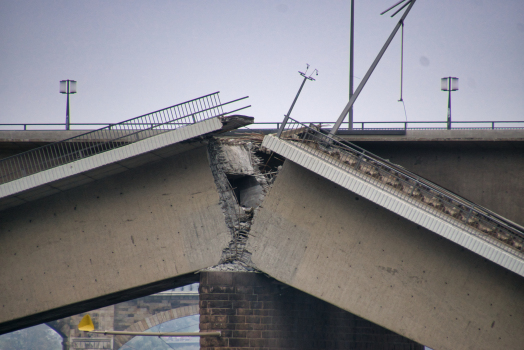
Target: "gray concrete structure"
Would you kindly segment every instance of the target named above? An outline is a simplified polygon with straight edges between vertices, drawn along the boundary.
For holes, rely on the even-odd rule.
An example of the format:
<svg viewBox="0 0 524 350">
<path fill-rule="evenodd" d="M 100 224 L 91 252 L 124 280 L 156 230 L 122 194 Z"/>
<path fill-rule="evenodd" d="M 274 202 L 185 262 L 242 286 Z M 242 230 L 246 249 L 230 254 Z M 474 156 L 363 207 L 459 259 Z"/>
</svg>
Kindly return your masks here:
<svg viewBox="0 0 524 350">
<path fill-rule="evenodd" d="M 454 129 L 450 130 L 444 129 L 409 129 L 405 131 L 405 135 L 382 135 L 380 130 L 373 131 L 373 134 L 361 135 L 353 135 L 345 133 L 341 131 L 339 136 L 349 141 L 433 141 L 458 141 L 465 142 L 470 141 L 485 142 L 517 141 L 522 142 L 524 138 L 524 129 Z M 355 132 L 359 132 L 356 128 Z"/>
<path fill-rule="evenodd" d="M 300 142 L 280 139 L 270 134 L 264 138 L 262 145 L 315 173 L 372 202 L 471 251 L 524 277 L 524 255 L 522 251 L 524 243 L 524 228 L 511 228 L 502 222 L 495 224 L 490 219 L 497 213 L 490 214 L 473 210 L 470 203 L 440 189 L 438 185 L 421 183 L 414 179 L 406 181 L 406 176 L 416 176 L 399 167 L 390 168 L 388 164 L 375 157 L 363 158 L 365 154 L 355 154 L 348 150 L 341 153 L 343 149 L 323 148 L 315 143 L 311 146 L 312 141 Z M 506 230 L 501 225 L 505 225 L 511 230 Z"/>
<path fill-rule="evenodd" d="M 252 117 L 232 115 L 210 118 L 172 129 L 144 129 L 139 132 L 135 129 L 125 130 L 99 130 L 59 142 L 22 154 L 2 160 L 0 164 L 0 210 L 11 207 L 79 186 L 128 169 L 159 160 L 190 149 L 194 144 L 192 140 L 227 131 L 252 122 Z"/>
<path fill-rule="evenodd" d="M 90 131 L 91 130 L 74 130 L 64 131 L 42 130 L 27 131 L 13 130 L 2 130 L 0 133 L 0 159 L 4 158 L 32 149 L 46 145 L 50 143 L 57 142 L 69 138 L 77 136 Z"/>
<path fill-rule="evenodd" d="M 195 271 L 238 258 L 232 251 L 240 249 L 245 262 L 276 279 L 413 340 L 437 349 L 519 349 L 524 340 L 520 330 L 524 324 L 524 316 L 515 311 L 523 308 L 524 280 L 519 276 L 287 160 L 272 186 L 256 192 L 256 205 L 263 201 L 251 220 L 252 208 L 242 209 L 242 218 L 232 219 L 227 210 L 240 211 L 240 206 L 227 203 L 236 195 L 224 196 L 224 191 L 232 191 L 223 180 L 239 171 L 223 169 L 218 176 L 219 162 L 210 161 L 206 142 L 197 141 L 177 155 L 13 208 L 0 211 L 0 279 L 9 287 L 0 291 L 0 332 L 30 325 L 108 305 L 192 281 Z M 519 159 L 519 151 L 513 151 L 512 161 L 498 156 L 495 150 L 481 171 L 498 176 L 500 169 Z M 456 159 L 442 150 L 442 163 L 436 160 L 425 168 L 431 180 L 436 168 Z M 470 177 L 448 171 L 438 176 L 451 176 L 456 186 L 466 180 L 472 194 L 479 190 L 469 184 Z M 505 185 L 517 189 L 507 195 L 519 194 L 523 186 L 518 180 Z M 502 214 L 518 216 L 519 211 L 510 211 L 515 204 L 507 203 Z M 437 139 L 418 142 L 428 142 L 444 149 L 448 141 Z M 512 136 L 500 142 L 519 144 L 524 138 Z M 463 167 L 464 172 L 474 173 L 476 162 Z M 467 147 L 476 147 L 486 141 L 470 140 Z M 494 212 L 498 209 L 490 205 L 495 195 L 483 199 Z M 413 151 L 402 161 L 408 164 L 417 153 Z M 502 179 L 509 179 L 516 174 L 503 172 Z M 402 165 L 395 157 L 402 157 L 399 150 L 391 160 Z M 500 186 L 487 180 L 481 183 L 486 186 Z M 373 143 L 389 145 L 389 139 Z M 248 182 L 245 186 L 246 195 L 252 187 Z M 258 175 L 250 170 L 242 174 Z M 360 137 L 359 143 L 371 142 Z M 429 159 L 431 150 L 423 155 Z"/>
<path fill-rule="evenodd" d="M 81 151 L 78 158 L 73 158 L 65 163 L 52 164 L 47 168 L 40 169 L 33 163 L 45 163 L 51 158 L 48 153 L 37 154 L 24 166 L 20 166 L 22 172 L 18 173 L 14 172 L 14 176 L 19 176 L 7 182 L 0 184 L 0 198 L 14 200 L 13 202 L 5 203 L 5 207 L 13 206 L 90 182 L 95 181 L 100 178 L 166 157 L 179 152 L 180 143 L 214 131 L 220 130 L 223 126 L 220 118 L 212 118 L 190 125 L 151 136 L 147 135 L 143 139 L 137 134 L 122 133 L 127 136 L 117 136 L 129 140 L 126 146 L 110 149 L 94 155 L 84 156 Z M 35 171 L 28 171 L 24 168 L 34 165 Z M 76 153 L 66 149 L 65 154 Z M 17 162 L 8 162 L 15 166 Z M 63 154 L 58 153 L 58 158 Z"/>
<path fill-rule="evenodd" d="M 286 163 L 256 216 L 247 249 L 251 251 L 254 264 L 262 271 L 285 283 L 411 339 L 436 349 L 519 349 L 524 341 L 521 330 L 524 323 L 524 314 L 517 312 L 524 307 L 524 279 L 437 235 L 394 214 L 291 162 Z"/>
<path fill-rule="evenodd" d="M 224 248 L 231 238 L 219 204 L 219 198 L 209 166 L 206 147 L 198 148 L 162 161 L 126 171 L 80 187 L 0 212 L 0 279 L 6 288 L 2 288 L 0 300 L 0 324 L 10 321 L 10 328 L 22 323 L 26 326 L 77 313 L 166 289 L 175 286 L 172 279 L 217 264 Z M 181 280 L 180 285 L 188 284 Z M 146 288 L 151 284 L 157 287 Z"/>
<path fill-rule="evenodd" d="M 524 130 L 408 130 L 406 136 L 392 135 L 393 136 L 363 135 L 356 136 L 342 135 L 343 139 L 350 141 L 378 155 L 404 167 L 474 202 L 484 206 L 517 223 L 524 225 L 524 158 Z"/>
</svg>

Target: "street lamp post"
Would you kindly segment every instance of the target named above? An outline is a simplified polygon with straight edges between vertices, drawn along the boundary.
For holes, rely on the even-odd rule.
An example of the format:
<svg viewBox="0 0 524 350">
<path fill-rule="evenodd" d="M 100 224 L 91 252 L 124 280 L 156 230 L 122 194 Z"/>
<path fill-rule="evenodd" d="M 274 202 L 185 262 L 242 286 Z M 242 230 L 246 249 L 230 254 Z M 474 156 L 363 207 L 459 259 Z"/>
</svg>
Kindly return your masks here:
<svg viewBox="0 0 524 350">
<path fill-rule="evenodd" d="M 448 104 L 447 125 L 447 129 L 450 130 L 451 128 L 451 91 L 456 91 L 459 89 L 458 84 L 458 78 L 454 77 L 446 77 L 441 79 L 441 90 L 444 91 L 448 91 Z"/>
<path fill-rule="evenodd" d="M 69 96 L 70 94 L 74 94 L 77 92 L 76 89 L 76 83 L 78 83 L 74 80 L 64 80 L 60 81 L 60 93 L 65 94 L 67 95 L 66 116 L 66 130 L 70 130 L 70 123 L 69 104 Z"/>
</svg>

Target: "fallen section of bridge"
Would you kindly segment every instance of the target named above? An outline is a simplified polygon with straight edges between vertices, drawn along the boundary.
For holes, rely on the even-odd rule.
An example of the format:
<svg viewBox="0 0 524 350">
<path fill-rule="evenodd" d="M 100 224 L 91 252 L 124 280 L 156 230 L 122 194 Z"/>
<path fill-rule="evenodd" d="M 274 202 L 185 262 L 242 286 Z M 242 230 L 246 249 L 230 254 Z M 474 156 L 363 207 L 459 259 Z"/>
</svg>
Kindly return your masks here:
<svg viewBox="0 0 524 350">
<path fill-rule="evenodd" d="M 270 135 L 265 137 L 262 145 L 286 160 L 261 207 L 255 214 L 246 248 L 251 254 L 251 261 L 259 270 L 282 282 L 410 339 L 435 349 L 518 349 L 524 340 L 521 330 L 524 323 L 524 314 L 516 312 L 524 307 L 524 284 L 522 265 L 522 235 L 520 227 L 496 214 L 360 148 L 330 137 L 320 128 L 293 122 L 280 138 Z"/>
<path fill-rule="evenodd" d="M 224 103 L 220 103 L 219 92 L 200 97 L 96 130 L 0 160 L 0 210 L 21 204 L 75 187 L 151 162 L 194 148 L 186 141 L 235 129 L 252 123 L 254 118 L 230 115 L 249 106 L 225 112 L 223 107 L 246 97 Z"/>
<path fill-rule="evenodd" d="M 291 119 L 290 127 L 279 138 L 273 135 L 266 136 L 262 145 L 286 158 L 399 215 L 468 249 L 524 277 L 524 228 L 506 219 L 487 209 L 469 201 L 399 166 L 368 152 L 357 146 L 329 135 L 313 125 L 309 127 Z"/>
</svg>

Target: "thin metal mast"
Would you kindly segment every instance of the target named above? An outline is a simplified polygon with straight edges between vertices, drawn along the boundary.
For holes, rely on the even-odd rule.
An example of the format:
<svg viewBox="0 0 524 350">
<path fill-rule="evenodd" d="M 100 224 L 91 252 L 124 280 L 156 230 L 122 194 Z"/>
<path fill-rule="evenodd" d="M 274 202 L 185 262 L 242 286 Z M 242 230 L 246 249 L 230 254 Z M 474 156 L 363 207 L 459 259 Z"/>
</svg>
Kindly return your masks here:
<svg viewBox="0 0 524 350">
<path fill-rule="evenodd" d="M 69 108 L 69 104 L 70 86 L 70 82 L 71 81 L 67 80 L 67 95 L 66 112 L 66 130 L 70 130 L 70 121 Z"/>
<path fill-rule="evenodd" d="M 403 49 L 404 31 L 404 23 L 402 23 L 401 38 L 401 66 L 400 93 L 400 97 L 399 102 L 402 102 L 403 100 L 402 95 L 403 97 Z"/>
<path fill-rule="evenodd" d="M 297 100 L 306 81 L 308 80 L 315 81 L 315 79 L 311 76 L 316 72 L 317 76 L 318 74 L 318 70 L 314 69 L 312 73 L 308 76 L 306 75 L 309 68 L 309 64 L 307 64 L 307 68 L 305 72 L 300 72 L 299 70 L 299 74 L 304 78 L 295 98 L 292 103 L 288 112 L 285 116 L 285 117 L 277 133 L 277 136 L 279 139 L 286 125 L 290 115 Z"/>
<path fill-rule="evenodd" d="M 349 99 L 351 99 L 353 95 L 353 90 L 354 68 L 354 0 L 351 0 L 351 8 L 350 31 L 350 69 L 349 76 L 350 74 L 349 85 Z M 353 110 L 352 105 L 348 113 L 348 129 L 351 130 L 353 129 Z"/>
<path fill-rule="evenodd" d="M 452 79 L 450 76 L 448 79 L 448 106 L 447 125 L 447 129 L 450 130 L 451 130 L 451 90 L 452 92 L 451 85 Z"/>
<path fill-rule="evenodd" d="M 336 134 L 341 124 L 351 108 L 376 67 L 395 35 L 407 16 L 416 1 L 417 0 L 411 0 L 408 7 L 404 13 L 402 17 L 395 27 L 393 31 L 389 37 L 374 61 L 349 101 L 334 125 L 330 132 L 330 136 Z"/>
</svg>

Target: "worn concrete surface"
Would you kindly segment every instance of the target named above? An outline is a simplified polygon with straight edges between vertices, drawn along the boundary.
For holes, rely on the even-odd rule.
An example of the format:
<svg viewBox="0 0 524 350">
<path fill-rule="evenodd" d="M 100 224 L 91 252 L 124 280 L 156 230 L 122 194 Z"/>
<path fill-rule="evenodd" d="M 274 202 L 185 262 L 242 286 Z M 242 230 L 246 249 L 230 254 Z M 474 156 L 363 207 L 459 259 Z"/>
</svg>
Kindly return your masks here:
<svg viewBox="0 0 524 350">
<path fill-rule="evenodd" d="M 524 226 L 524 182 L 520 180 L 524 175 L 524 129 L 456 129 L 454 130 L 407 130 L 406 135 L 341 135 L 343 139 L 353 142 L 378 155 L 404 167 L 432 181 L 519 224 Z M 51 142 L 78 135 L 86 131 L 65 131 L 32 130 L 28 131 L 0 131 L 0 159 L 7 156 Z M 249 174 L 251 169 L 239 168 L 233 172 Z"/>
<path fill-rule="evenodd" d="M 64 317 L 82 311 L 68 310 L 69 306 L 106 295 L 125 295 L 128 290 L 189 273 L 216 264 L 219 260 L 223 249 L 231 239 L 219 203 L 219 198 L 209 166 L 206 146 L 167 159 L 118 174 L 93 183 L 0 212 L 0 333 L 21 320 L 27 325 L 33 321 L 32 316 L 60 309 Z M 105 301 L 106 305 L 114 304 L 114 299 Z M 100 300 L 97 307 L 103 306 L 104 300 Z"/>
<path fill-rule="evenodd" d="M 69 138 L 88 132 L 90 130 L 71 130 L 67 131 L 63 130 L 59 131 L 53 130 L 29 130 L 25 131 L 17 130 L 2 130 L 0 133 L 0 159 L 6 158 L 25 151 L 43 146 L 53 142 L 57 142 Z"/>
<path fill-rule="evenodd" d="M 440 185 L 519 224 L 524 226 L 524 160 L 524 142 L 387 142 L 373 141 L 371 142 L 357 142 L 361 147 Z"/>
<path fill-rule="evenodd" d="M 288 161 L 279 175 L 254 220 L 247 248 L 252 254 L 252 262 L 262 271 L 283 282 L 420 343 L 437 349 L 521 349 L 524 342 L 524 315 L 521 311 L 524 307 L 524 279 L 430 232 L 415 225 Z"/>
<path fill-rule="evenodd" d="M 83 134 L 92 130 L 23 130 L 2 130 L 0 133 L 0 142 L 4 143 L 11 142 L 56 142 Z"/>
<path fill-rule="evenodd" d="M 407 130 L 406 136 L 396 135 L 341 135 L 342 139 L 353 142 L 367 150 L 402 166 L 411 171 L 436 183 L 519 224 L 524 226 L 524 182 L 520 179 L 524 178 L 524 129 L 488 130 L 473 130 Z"/>
<path fill-rule="evenodd" d="M 442 129 L 419 129 L 417 130 L 406 130 L 406 135 L 339 135 L 344 139 L 350 141 L 438 141 L 459 141 L 463 142 L 470 141 L 517 141 L 521 142 L 524 141 L 524 129 L 454 129 L 450 130 Z"/>
</svg>

